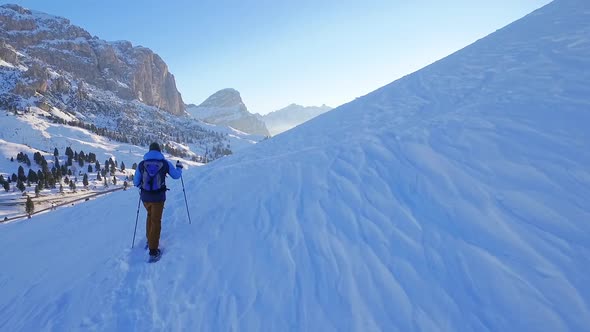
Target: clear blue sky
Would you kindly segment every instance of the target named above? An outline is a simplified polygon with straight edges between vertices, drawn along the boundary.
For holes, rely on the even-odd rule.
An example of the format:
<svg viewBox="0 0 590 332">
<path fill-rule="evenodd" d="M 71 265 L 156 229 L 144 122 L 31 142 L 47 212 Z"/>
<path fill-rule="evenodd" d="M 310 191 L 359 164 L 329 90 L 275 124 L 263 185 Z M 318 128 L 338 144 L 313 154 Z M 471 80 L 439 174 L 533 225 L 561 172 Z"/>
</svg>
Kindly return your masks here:
<svg viewBox="0 0 590 332">
<path fill-rule="evenodd" d="M 121 0 L 81 0 L 75 1 L 47 0 L 2 1 L 64 17 L 102 39 L 109 40 L 125 40 L 150 48 L 162 57 L 173 74 L 185 102 L 199 104 L 216 91 L 229 87 L 237 89 L 251 112 L 267 113 L 295 102 L 306 106 L 326 104 L 334 107 L 359 97 L 460 49 L 515 20 L 550 2 L 550 0 L 497 0 L 489 1 L 455 0 L 440 1 L 436 0 L 297 0 L 207 0 L 203 1 Z"/>
</svg>

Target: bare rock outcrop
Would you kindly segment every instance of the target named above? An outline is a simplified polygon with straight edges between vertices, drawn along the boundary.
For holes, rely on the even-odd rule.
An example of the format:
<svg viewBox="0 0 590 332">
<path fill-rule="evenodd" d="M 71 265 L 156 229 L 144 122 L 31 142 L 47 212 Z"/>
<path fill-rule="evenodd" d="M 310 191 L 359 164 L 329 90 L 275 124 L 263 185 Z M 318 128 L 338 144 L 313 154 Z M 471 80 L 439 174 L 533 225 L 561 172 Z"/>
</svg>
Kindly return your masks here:
<svg viewBox="0 0 590 332">
<path fill-rule="evenodd" d="M 88 32 L 81 28 L 71 24 L 69 20 L 29 10 L 17 5 L 8 4 L 0 6 L 0 57 L 14 65 L 19 61 L 16 51 L 23 52 L 55 70 L 69 73 L 73 76 L 99 88 L 111 91 L 121 98 L 128 100 L 137 99 L 144 103 L 176 115 L 184 114 L 184 104 L 181 96 L 177 89 L 174 77 L 163 60 L 148 48 L 136 46 L 127 41 L 107 42 L 91 36 Z M 28 89 L 19 86 L 18 90 L 47 90 L 39 80 L 35 80 L 35 86 Z M 59 92 L 67 87 L 59 82 L 56 88 Z"/>
</svg>

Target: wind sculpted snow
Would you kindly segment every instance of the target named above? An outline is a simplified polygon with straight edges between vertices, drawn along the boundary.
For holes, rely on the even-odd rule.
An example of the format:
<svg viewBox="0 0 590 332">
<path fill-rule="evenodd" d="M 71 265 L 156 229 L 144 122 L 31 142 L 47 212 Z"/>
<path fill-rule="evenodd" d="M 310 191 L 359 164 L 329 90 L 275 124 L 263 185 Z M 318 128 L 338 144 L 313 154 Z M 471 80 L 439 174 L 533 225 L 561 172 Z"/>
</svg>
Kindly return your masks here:
<svg viewBox="0 0 590 332">
<path fill-rule="evenodd" d="M 129 249 L 138 204 L 136 191 L 123 192 L 23 222 L 0 226 L 0 262 L 5 268 L 0 273 L 0 331 L 62 330 L 329 331 L 585 331 L 590 325 L 590 169 L 590 139 L 587 128 L 590 118 L 590 6 L 586 1 L 561 0 L 422 70 L 238 154 L 184 173 L 192 224 L 188 224 L 181 185 L 173 180 L 164 215 L 162 247 L 167 251 L 160 262 L 146 265 L 147 253 L 140 248 Z M 142 248 L 144 213 L 140 209 L 137 246 Z"/>
</svg>

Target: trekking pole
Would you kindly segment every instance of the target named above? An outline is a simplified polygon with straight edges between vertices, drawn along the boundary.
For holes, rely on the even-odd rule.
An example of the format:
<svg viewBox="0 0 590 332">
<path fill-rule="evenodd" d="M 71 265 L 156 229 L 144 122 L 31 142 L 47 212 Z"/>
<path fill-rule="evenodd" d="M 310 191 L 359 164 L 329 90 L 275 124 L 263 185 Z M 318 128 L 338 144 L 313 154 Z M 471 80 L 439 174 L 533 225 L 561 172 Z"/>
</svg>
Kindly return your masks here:
<svg viewBox="0 0 590 332">
<path fill-rule="evenodd" d="M 135 225 L 135 228 L 133 236 L 132 244 L 131 248 L 135 247 L 134 246 L 134 241 L 136 234 L 137 225 L 138 221 L 139 210 L 140 208 L 141 196 L 139 196 L 138 202 L 137 213 Z"/>
<path fill-rule="evenodd" d="M 190 212 L 189 211 L 186 195 L 184 183 L 183 178 L 181 173 L 181 179 L 183 190 L 183 191 L 187 213 L 189 221 L 189 224 L 191 224 Z"/>
</svg>

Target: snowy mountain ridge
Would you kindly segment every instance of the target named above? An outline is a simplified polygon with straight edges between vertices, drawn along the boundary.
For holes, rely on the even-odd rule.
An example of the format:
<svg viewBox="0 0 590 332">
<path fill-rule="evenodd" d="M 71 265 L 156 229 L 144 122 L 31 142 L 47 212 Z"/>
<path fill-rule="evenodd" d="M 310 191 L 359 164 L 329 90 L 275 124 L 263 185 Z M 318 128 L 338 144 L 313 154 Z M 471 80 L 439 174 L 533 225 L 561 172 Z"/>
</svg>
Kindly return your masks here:
<svg viewBox="0 0 590 332">
<path fill-rule="evenodd" d="M 164 217 L 162 239 L 165 254 L 158 264 L 145 264 L 146 253 L 140 248 L 129 249 L 138 200 L 133 192 L 121 192 L 87 204 L 88 211 L 105 211 L 99 216 L 88 216 L 86 210 L 71 207 L 27 222 L 0 225 L 0 241 L 9 249 L 0 251 L 0 264 L 12 267 L 1 271 L 0 330 L 126 330 L 419 331 L 586 331 L 590 325 L 590 175 L 590 134 L 587 129 L 590 118 L 590 3 L 582 0 L 558 0 L 440 61 L 240 153 L 185 172 L 184 181 L 192 223 L 188 223 L 181 183 L 172 181 Z"/>
</svg>

